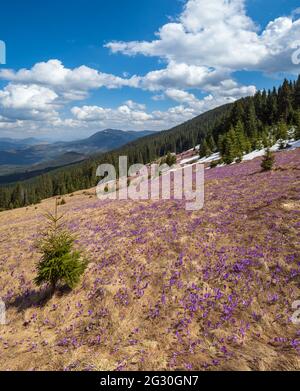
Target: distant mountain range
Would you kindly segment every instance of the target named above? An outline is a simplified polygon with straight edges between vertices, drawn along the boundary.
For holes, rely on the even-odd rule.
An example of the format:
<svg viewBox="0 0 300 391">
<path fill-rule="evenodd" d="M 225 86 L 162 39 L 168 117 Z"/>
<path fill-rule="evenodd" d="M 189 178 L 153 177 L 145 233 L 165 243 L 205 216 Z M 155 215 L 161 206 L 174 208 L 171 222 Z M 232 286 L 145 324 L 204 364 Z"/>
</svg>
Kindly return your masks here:
<svg viewBox="0 0 300 391">
<path fill-rule="evenodd" d="M 26 148 L 30 146 L 35 145 L 39 143 L 43 143 L 41 141 L 35 138 L 17 139 L 10 138 L 6 137 L 7 138 L 0 138 L 0 150 L 13 149 L 17 148 L 20 149 Z"/>
<path fill-rule="evenodd" d="M 54 144 L 55 147 L 63 150 L 66 152 L 77 152 L 91 154 L 89 153 L 106 152 L 112 150 L 128 143 L 142 137 L 149 135 L 153 133 L 152 131 L 127 131 L 112 129 L 108 129 L 98 132 L 86 139 L 76 141 L 68 142 L 58 142 Z"/>
<path fill-rule="evenodd" d="M 53 142 L 55 143 L 44 142 L 34 138 L 27 138 L 22 140 L 7 138 L 0 138 L 0 175 L 8 175 L 8 174 L 42 170 L 48 167 L 56 167 L 81 161 L 96 153 L 106 152 L 115 149 L 139 138 L 152 134 L 152 131 L 127 131 L 112 129 L 104 129 L 85 139 L 68 142 Z"/>
</svg>

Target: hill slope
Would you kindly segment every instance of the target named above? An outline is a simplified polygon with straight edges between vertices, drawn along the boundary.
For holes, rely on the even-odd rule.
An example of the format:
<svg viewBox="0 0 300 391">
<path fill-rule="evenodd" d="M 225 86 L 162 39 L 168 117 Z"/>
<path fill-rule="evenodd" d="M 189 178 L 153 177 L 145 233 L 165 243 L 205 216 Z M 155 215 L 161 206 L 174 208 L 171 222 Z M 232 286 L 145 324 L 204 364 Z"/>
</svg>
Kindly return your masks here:
<svg viewBox="0 0 300 391">
<path fill-rule="evenodd" d="M 204 210 L 187 212 L 182 201 L 117 202 L 96 200 L 93 189 L 65 198 L 67 203 L 60 210 L 65 213 L 66 226 L 78 235 L 78 245 L 85 250 L 91 262 L 80 286 L 72 292 L 60 292 L 48 302 L 44 293 L 33 286 L 35 262 L 40 258 L 33 248 L 34 241 L 45 225 L 42 212 L 53 207 L 53 199 L 45 200 L 38 206 L 0 213 L 0 292 L 7 306 L 7 326 L 0 326 L 0 369 L 96 370 L 129 369 L 140 370 L 189 369 L 212 370 L 300 370 L 299 352 L 300 342 L 298 326 L 291 324 L 292 303 L 300 298 L 299 279 L 300 250 L 299 245 L 300 175 L 300 150 L 276 153 L 276 169 L 272 172 L 260 173 L 260 158 L 244 163 L 206 170 L 206 201 Z"/>
<path fill-rule="evenodd" d="M 178 150 L 179 152 L 192 147 L 198 143 L 206 135 L 208 131 L 215 128 L 220 125 L 225 116 L 231 111 L 232 105 L 225 105 L 201 115 L 181 125 L 166 131 L 153 133 L 140 138 L 110 152 L 100 154 L 96 154 L 83 162 L 67 167 L 66 166 L 58 168 L 46 176 L 41 174 L 48 172 L 49 168 L 41 172 L 40 170 L 27 173 L 8 174 L 4 175 L 0 178 L 0 204 L 2 208 L 17 207 L 27 204 L 35 203 L 54 194 L 63 194 L 95 185 L 97 181 L 96 174 L 96 167 L 102 163 L 108 163 L 117 164 L 119 156 L 128 156 L 129 164 L 140 162 L 148 163 L 170 151 Z M 26 200 L 22 197 L 17 202 L 19 190 L 10 184 L 25 180 L 31 177 L 31 179 L 22 183 L 22 194 L 26 194 Z M 12 193 L 17 192 L 16 198 Z"/>
<path fill-rule="evenodd" d="M 266 91 L 259 91 L 252 97 L 243 98 L 231 104 L 214 109 L 172 129 L 141 138 L 111 152 L 96 155 L 81 163 L 68 167 L 63 167 L 44 176 L 38 176 L 29 182 L 0 188 L 0 205 L 5 209 L 18 207 L 38 202 L 42 199 L 55 195 L 59 195 L 93 186 L 97 183 L 96 172 L 98 164 L 113 164 L 117 170 L 119 156 L 127 156 L 129 165 L 136 163 L 148 163 L 171 152 L 181 153 L 200 144 L 200 155 L 204 157 L 209 155 L 213 152 L 220 152 L 223 163 L 230 164 L 236 160 L 241 161 L 244 155 L 263 147 L 267 147 L 281 141 L 292 138 L 300 139 L 300 75 L 297 81 L 284 80 L 283 84 L 277 89 Z M 283 148 L 286 146 L 281 143 Z"/>
</svg>

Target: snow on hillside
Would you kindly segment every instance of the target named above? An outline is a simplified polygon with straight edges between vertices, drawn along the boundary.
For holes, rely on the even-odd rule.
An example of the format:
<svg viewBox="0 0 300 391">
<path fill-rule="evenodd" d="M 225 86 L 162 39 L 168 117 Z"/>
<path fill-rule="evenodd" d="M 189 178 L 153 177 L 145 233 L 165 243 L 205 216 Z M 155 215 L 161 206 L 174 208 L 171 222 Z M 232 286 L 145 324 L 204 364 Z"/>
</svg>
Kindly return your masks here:
<svg viewBox="0 0 300 391">
<path fill-rule="evenodd" d="M 219 160 L 221 157 L 219 152 L 217 152 L 207 157 L 201 158 L 197 155 L 184 159 L 180 161 L 180 165 L 187 165 L 191 163 L 200 163 L 204 164 Z M 262 156 L 266 153 L 266 148 L 262 149 L 253 151 L 243 156 L 243 161 L 249 161 Z M 293 150 L 297 148 L 300 148 L 300 140 L 295 140 L 291 141 L 286 139 L 286 143 L 288 143 L 289 147 L 287 150 Z M 280 150 L 280 143 L 278 142 L 270 148 L 272 152 L 276 152 Z"/>
<path fill-rule="evenodd" d="M 218 152 L 216 153 L 215 153 L 209 156 L 210 157 L 206 157 L 199 159 L 199 161 L 198 162 L 203 164 L 205 163 L 209 163 L 216 160 L 219 160 L 221 157 L 219 152 Z"/>
<path fill-rule="evenodd" d="M 197 155 L 194 156 L 186 159 L 181 160 L 180 163 L 182 165 L 188 164 L 189 163 L 194 162 L 199 160 L 199 156 Z"/>
<path fill-rule="evenodd" d="M 298 141 L 295 141 L 291 143 L 290 144 L 292 148 L 292 149 L 299 148 L 300 148 L 300 140 L 296 140 Z"/>
<path fill-rule="evenodd" d="M 243 156 L 243 160 L 246 161 L 251 160 L 264 155 L 266 151 L 266 148 L 260 150 L 256 150 L 250 153 Z M 286 141 L 290 147 L 288 150 L 294 149 L 300 147 L 300 140 L 296 140 L 298 141 Z M 276 152 L 280 150 L 280 144 L 278 141 L 277 143 L 270 148 L 270 149 L 272 152 Z"/>
</svg>

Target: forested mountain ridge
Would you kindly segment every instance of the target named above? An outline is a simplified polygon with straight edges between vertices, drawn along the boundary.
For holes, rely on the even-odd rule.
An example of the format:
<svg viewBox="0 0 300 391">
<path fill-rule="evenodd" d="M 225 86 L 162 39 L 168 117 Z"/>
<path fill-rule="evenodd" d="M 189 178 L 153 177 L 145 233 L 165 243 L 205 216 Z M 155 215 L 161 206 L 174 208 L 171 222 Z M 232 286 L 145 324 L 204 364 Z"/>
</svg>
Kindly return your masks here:
<svg viewBox="0 0 300 391">
<path fill-rule="evenodd" d="M 261 146 L 269 146 L 275 140 L 286 140 L 288 131 L 292 127 L 295 131 L 295 137 L 298 138 L 300 130 L 300 76 L 297 81 L 284 80 L 283 84 L 277 89 L 260 91 L 256 93 L 254 97 L 243 98 L 232 104 L 225 105 L 205 113 L 172 129 L 138 139 L 116 150 L 98 155 L 81 163 L 58 169 L 25 182 L 20 183 L 0 188 L 0 203 L 2 209 L 24 206 L 55 195 L 59 195 L 94 186 L 97 182 L 96 173 L 97 166 L 102 163 L 109 163 L 118 166 L 118 159 L 120 155 L 128 156 L 129 164 L 136 163 L 148 163 L 170 152 L 179 153 L 200 144 L 200 155 L 205 156 L 219 149 L 224 163 L 241 160 L 242 155 Z"/>
<path fill-rule="evenodd" d="M 137 139 L 153 133 L 153 131 L 127 131 L 115 129 L 106 129 L 99 131 L 87 138 L 79 140 L 68 142 L 59 142 L 54 144 L 55 146 L 63 148 L 64 152 L 78 152 L 82 153 L 86 151 L 90 154 L 91 152 L 98 153 L 106 152 L 117 148 Z"/>
</svg>

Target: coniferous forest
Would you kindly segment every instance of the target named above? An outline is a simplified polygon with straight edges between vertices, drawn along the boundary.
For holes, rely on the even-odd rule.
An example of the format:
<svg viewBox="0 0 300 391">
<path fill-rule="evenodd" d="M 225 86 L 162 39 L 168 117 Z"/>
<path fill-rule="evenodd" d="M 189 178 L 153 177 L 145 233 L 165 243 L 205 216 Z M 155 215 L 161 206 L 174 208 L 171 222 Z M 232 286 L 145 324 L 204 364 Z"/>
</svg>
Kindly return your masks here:
<svg viewBox="0 0 300 391">
<path fill-rule="evenodd" d="M 59 168 L 27 180 L 0 186 L 0 206 L 1 210 L 21 207 L 37 203 L 46 198 L 65 194 L 95 186 L 97 182 L 96 171 L 98 165 L 102 163 L 114 164 L 117 170 L 119 155 L 128 156 L 128 164 L 139 163 L 148 163 L 170 152 L 180 153 L 200 144 L 200 157 L 207 156 L 214 152 L 219 151 L 223 162 L 227 164 L 241 161 L 243 154 L 265 147 L 269 147 L 279 140 L 282 148 L 286 148 L 285 142 L 288 138 L 288 133 L 293 129 L 295 139 L 300 139 L 300 75 L 297 81 L 284 80 L 283 84 L 277 89 L 259 91 L 252 97 L 243 98 L 233 103 L 214 109 L 172 129 L 142 138 L 128 144 L 114 151 L 94 156 L 84 162 Z"/>
</svg>

